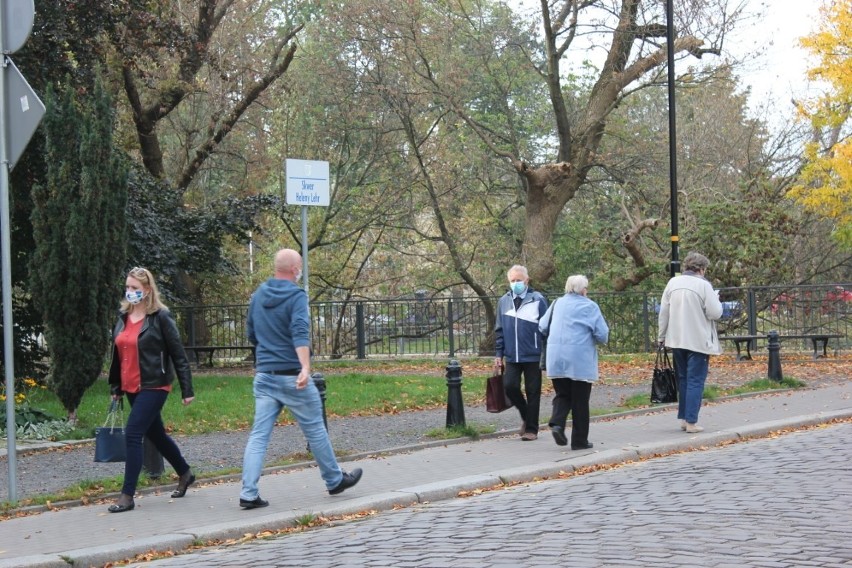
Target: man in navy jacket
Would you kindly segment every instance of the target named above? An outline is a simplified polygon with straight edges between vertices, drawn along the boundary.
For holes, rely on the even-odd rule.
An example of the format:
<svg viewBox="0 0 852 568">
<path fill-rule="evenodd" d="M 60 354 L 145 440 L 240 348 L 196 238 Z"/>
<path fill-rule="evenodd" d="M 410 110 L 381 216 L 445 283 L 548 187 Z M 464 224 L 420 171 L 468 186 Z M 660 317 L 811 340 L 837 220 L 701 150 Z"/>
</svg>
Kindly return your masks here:
<svg viewBox="0 0 852 568">
<path fill-rule="evenodd" d="M 539 418 L 542 378 L 540 360 L 544 339 L 539 330 L 539 320 L 547 310 L 548 305 L 544 296 L 529 287 L 529 276 L 526 267 L 514 264 L 507 273 L 510 289 L 498 302 L 495 330 L 496 358 L 495 367 L 499 369 L 504 363 L 505 357 L 504 386 L 507 396 L 518 410 L 522 420 L 520 432 L 522 440 L 529 441 L 536 440 L 539 427 Z M 524 378 L 525 397 L 521 390 L 520 383 L 522 373 Z"/>
</svg>

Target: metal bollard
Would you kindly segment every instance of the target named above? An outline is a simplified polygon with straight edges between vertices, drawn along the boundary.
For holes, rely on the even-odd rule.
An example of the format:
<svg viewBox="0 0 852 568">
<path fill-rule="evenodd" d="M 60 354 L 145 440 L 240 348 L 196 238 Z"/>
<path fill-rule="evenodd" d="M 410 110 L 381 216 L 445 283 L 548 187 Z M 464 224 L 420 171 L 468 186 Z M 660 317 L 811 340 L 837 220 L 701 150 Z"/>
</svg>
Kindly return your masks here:
<svg viewBox="0 0 852 568">
<path fill-rule="evenodd" d="M 323 374 L 316 372 L 311 374 L 311 377 L 318 390 L 321 402 L 323 421 L 327 432 L 328 430 L 328 426 L 326 410 L 326 382 Z M 309 441 L 306 445 L 306 451 L 311 452 L 310 444 Z"/>
<path fill-rule="evenodd" d="M 449 361 L 446 371 L 448 394 L 446 425 L 447 429 L 457 426 L 465 427 L 464 408 L 461 389 L 462 381 L 462 370 L 459 362 L 453 359 Z"/>
<path fill-rule="evenodd" d="M 780 354 L 780 343 L 778 331 L 773 330 L 768 333 L 768 379 L 780 382 L 783 380 Z"/>
<path fill-rule="evenodd" d="M 143 470 L 150 478 L 155 479 L 159 478 L 164 472 L 164 459 L 155 446 L 147 438 L 143 438 Z"/>
</svg>

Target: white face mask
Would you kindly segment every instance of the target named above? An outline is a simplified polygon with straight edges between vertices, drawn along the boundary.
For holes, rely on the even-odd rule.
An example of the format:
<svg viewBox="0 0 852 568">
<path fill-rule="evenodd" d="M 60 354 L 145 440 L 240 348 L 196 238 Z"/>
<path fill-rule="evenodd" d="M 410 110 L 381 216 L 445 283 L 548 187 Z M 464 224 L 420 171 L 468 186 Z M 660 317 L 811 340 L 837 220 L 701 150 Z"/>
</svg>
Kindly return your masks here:
<svg viewBox="0 0 852 568">
<path fill-rule="evenodd" d="M 299 270 L 295 275 L 295 281 L 296 283 L 300 282 L 300 281 L 302 277 L 302 270 Z"/>
<path fill-rule="evenodd" d="M 144 296 L 143 291 L 139 290 L 135 290 L 131 291 L 126 291 L 126 299 L 131 305 L 135 305 L 141 302 Z"/>
</svg>

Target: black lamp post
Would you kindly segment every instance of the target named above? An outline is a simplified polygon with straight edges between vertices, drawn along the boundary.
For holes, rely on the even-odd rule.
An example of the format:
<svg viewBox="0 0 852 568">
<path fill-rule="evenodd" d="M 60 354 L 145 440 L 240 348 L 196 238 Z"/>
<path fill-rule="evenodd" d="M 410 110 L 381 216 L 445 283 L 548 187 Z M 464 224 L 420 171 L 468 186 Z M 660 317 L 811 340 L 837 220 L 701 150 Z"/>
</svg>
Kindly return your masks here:
<svg viewBox="0 0 852 568">
<path fill-rule="evenodd" d="M 673 0 L 666 0 L 667 49 L 669 124 L 669 162 L 671 217 L 671 256 L 670 275 L 674 276 L 680 272 L 680 264 L 678 250 L 679 237 L 678 230 L 677 189 L 677 166 L 676 157 L 677 151 L 676 128 L 675 95 L 674 31 L 673 26 Z"/>
</svg>

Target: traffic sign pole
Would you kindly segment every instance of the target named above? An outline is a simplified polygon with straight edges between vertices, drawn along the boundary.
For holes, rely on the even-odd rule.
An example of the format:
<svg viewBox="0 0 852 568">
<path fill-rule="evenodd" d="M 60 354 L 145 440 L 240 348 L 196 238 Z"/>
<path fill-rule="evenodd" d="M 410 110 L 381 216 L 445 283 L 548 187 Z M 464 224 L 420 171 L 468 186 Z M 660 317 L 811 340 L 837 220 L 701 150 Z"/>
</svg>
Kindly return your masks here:
<svg viewBox="0 0 852 568">
<path fill-rule="evenodd" d="M 303 205 L 301 208 L 301 225 L 302 245 L 303 267 L 303 287 L 309 298 L 309 274 L 308 251 L 308 207 Z"/>
<path fill-rule="evenodd" d="M 2 279 L 3 337 L 4 369 L 6 391 L 6 418 L 9 502 L 17 502 L 16 472 L 16 428 L 14 378 L 14 364 L 11 269 L 9 190 L 9 171 L 7 155 L 6 100 L 6 71 L 7 59 L 4 49 L 0 71 L 0 109 L 2 116 L 0 135 L 0 240 L 2 244 L 2 258 L 1 262 Z M 6 24 L 4 10 L 0 10 L 0 45 L 5 46 L 3 34 Z"/>
<path fill-rule="evenodd" d="M 32 29 L 34 14 L 34 4 L 32 0 L 5 0 L 0 5 L 0 81 L 0 258 L 0 270 L 2 274 L 2 296 L 3 346 L 6 395 L 6 417 L 9 502 L 17 502 L 16 465 L 16 422 L 15 411 L 12 294 L 10 230 L 11 217 L 9 203 L 9 171 L 17 161 L 36 129 L 44 113 L 44 106 L 7 55 L 16 51 L 26 42 Z M 11 140 L 9 135 L 14 135 L 15 139 Z"/>
</svg>

